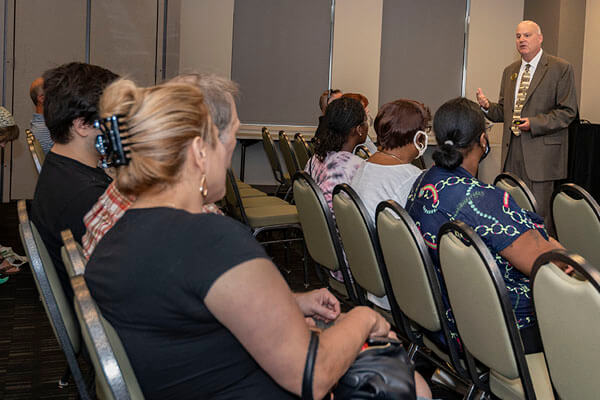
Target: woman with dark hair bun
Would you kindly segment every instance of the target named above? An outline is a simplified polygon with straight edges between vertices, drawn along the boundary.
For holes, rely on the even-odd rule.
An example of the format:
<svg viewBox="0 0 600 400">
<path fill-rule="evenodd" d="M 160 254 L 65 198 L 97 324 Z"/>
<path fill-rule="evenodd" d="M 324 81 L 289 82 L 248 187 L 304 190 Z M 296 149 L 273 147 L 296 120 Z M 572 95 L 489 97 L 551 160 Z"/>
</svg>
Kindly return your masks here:
<svg viewBox="0 0 600 400">
<path fill-rule="evenodd" d="M 315 153 L 304 168 L 320 187 L 329 206 L 332 210 L 332 193 L 335 186 L 342 183 L 350 183 L 357 170 L 364 160 L 352 153 L 355 146 L 364 142 L 367 135 L 368 125 L 364 109 L 360 102 L 351 98 L 342 98 L 332 101 L 325 110 L 325 115 L 320 118 L 314 140 L 315 144 Z"/>
<path fill-rule="evenodd" d="M 464 98 L 455 98 L 443 104 L 435 114 L 433 126 L 439 147 L 433 154 L 435 165 L 418 178 L 408 197 L 406 209 L 418 225 L 436 268 L 439 273 L 439 260 L 437 252 L 437 233 L 442 225 L 451 220 L 460 220 L 473 228 L 486 244 L 496 261 L 506 285 L 526 353 L 536 353 L 542 351 L 541 341 L 532 304 L 529 277 L 534 261 L 539 255 L 556 248 L 562 248 L 559 243 L 548 236 L 541 217 L 518 206 L 509 194 L 476 178 L 479 164 L 489 154 L 490 148 L 485 126 L 484 115 L 477 104 Z M 456 329 L 445 291 L 443 295 L 450 327 L 456 336 Z M 442 335 L 432 333 L 429 338 L 443 341 Z"/>
</svg>

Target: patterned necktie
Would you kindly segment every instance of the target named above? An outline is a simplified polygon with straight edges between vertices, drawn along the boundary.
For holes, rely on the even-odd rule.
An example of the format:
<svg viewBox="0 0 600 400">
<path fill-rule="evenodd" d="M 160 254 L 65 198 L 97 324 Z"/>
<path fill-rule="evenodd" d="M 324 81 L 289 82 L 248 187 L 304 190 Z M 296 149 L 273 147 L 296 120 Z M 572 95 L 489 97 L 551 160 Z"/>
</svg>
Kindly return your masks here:
<svg viewBox="0 0 600 400">
<path fill-rule="evenodd" d="M 525 69 L 522 75 L 518 92 L 514 108 L 513 117 L 513 123 L 511 126 L 512 133 L 516 136 L 520 136 L 521 132 L 518 125 L 515 125 L 514 122 L 520 120 L 521 116 L 521 112 L 524 104 L 528 89 L 530 85 L 530 69 L 531 65 L 526 63 Z"/>
</svg>

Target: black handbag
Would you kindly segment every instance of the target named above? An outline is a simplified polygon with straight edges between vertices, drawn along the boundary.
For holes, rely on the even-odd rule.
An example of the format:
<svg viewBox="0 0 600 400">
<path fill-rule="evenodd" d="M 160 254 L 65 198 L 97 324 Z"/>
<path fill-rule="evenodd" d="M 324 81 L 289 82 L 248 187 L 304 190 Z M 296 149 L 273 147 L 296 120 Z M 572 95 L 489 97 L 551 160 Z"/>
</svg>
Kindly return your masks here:
<svg viewBox="0 0 600 400">
<path fill-rule="evenodd" d="M 401 344 L 395 340 L 370 346 L 361 352 L 348 370 L 342 377 L 332 391 L 334 400 L 364 399 L 383 400 L 412 400 L 416 399 L 414 376 L 414 366 Z M 312 394 L 313 372 L 318 345 L 318 335 L 313 331 L 311 338 L 303 379 L 302 398 L 306 400 L 313 400 Z"/>
</svg>

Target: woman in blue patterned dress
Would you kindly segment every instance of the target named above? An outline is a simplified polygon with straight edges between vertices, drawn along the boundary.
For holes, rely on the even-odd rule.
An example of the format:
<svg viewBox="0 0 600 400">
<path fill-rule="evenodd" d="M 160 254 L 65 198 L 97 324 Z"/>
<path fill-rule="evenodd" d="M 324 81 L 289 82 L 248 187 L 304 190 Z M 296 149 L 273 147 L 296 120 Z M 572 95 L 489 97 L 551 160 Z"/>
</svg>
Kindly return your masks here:
<svg viewBox="0 0 600 400">
<path fill-rule="evenodd" d="M 526 353 L 541 352 L 541 343 L 533 309 L 529 276 L 535 259 L 543 253 L 555 248 L 561 248 L 560 244 L 548 236 L 541 217 L 518 206 L 508 193 L 476 178 L 479 164 L 490 151 L 489 141 L 486 133 L 484 116 L 477 104 L 464 98 L 456 98 L 443 104 L 435 114 L 433 127 L 439 148 L 432 154 L 436 165 L 416 179 L 407 201 L 406 209 L 418 226 L 439 275 L 439 259 L 437 249 L 437 233 L 443 224 L 452 220 L 461 220 L 471 227 L 481 237 L 495 259 L 504 279 L 524 344 Z M 454 335 L 456 330 L 446 294 L 444 289 L 444 301 L 447 307 L 447 316 Z M 440 339 L 440 335 L 432 334 L 432 339 Z"/>
</svg>

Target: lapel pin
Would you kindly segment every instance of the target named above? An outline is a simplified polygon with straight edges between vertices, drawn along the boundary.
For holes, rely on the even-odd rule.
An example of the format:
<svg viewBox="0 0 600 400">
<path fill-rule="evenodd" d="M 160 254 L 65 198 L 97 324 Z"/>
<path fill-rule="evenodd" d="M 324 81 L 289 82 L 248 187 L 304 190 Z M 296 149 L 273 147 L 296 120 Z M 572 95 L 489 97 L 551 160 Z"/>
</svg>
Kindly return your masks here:
<svg viewBox="0 0 600 400">
<path fill-rule="evenodd" d="M 510 78 L 512 81 L 516 80 L 516 79 L 518 75 L 517 73 L 513 73 Z"/>
</svg>

